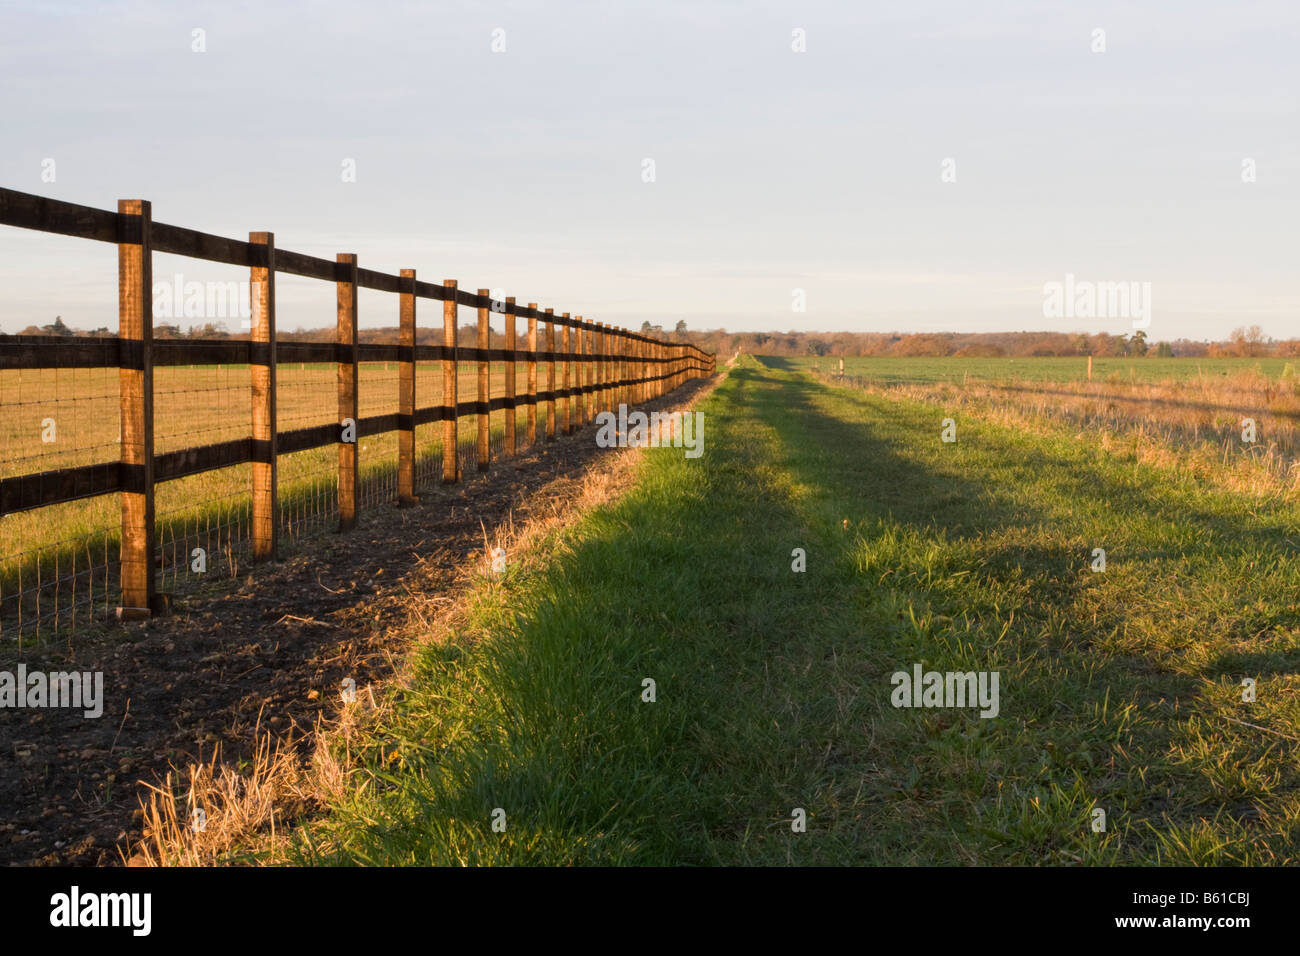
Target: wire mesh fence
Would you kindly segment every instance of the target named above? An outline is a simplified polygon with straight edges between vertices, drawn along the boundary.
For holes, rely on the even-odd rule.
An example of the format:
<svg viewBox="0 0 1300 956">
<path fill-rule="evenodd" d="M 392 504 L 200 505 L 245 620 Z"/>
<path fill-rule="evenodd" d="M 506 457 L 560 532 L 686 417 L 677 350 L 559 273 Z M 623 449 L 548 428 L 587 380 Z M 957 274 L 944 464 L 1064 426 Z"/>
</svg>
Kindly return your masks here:
<svg viewBox="0 0 1300 956">
<path fill-rule="evenodd" d="M 0 641 L 42 636 L 42 632 L 81 625 L 111 600 L 118 549 L 119 519 L 117 502 L 108 496 L 58 504 L 35 512 L 5 513 L 0 523 Z M 118 386 L 116 370 L 107 368 L 0 369 L 0 479 L 36 473 L 38 494 L 45 494 L 64 470 L 114 461 L 119 455 Z"/>
</svg>

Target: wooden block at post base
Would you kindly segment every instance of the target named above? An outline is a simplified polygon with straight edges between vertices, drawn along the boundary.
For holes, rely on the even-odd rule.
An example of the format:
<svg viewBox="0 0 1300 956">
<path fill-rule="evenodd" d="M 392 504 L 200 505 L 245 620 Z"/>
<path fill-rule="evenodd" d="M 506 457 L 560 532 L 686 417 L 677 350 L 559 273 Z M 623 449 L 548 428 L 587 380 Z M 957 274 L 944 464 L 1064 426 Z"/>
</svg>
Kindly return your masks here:
<svg viewBox="0 0 1300 956">
<path fill-rule="evenodd" d="M 174 595 L 164 592 L 156 592 L 150 596 L 151 607 L 116 607 L 114 611 L 116 621 L 124 623 L 168 616 L 172 614 L 174 609 Z"/>
</svg>

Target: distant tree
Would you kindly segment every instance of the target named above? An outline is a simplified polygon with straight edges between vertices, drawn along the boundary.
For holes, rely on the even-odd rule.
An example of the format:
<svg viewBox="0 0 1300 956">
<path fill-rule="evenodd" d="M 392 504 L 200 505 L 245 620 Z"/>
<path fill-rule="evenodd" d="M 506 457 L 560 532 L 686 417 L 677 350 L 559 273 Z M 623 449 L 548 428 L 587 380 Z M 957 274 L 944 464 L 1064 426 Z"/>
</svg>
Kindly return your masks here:
<svg viewBox="0 0 1300 956">
<path fill-rule="evenodd" d="M 1173 357 L 1173 350 L 1170 343 L 1163 341 L 1157 344 L 1156 356 L 1162 358 L 1168 358 Z"/>
<path fill-rule="evenodd" d="M 675 334 L 679 340 L 685 340 L 687 336 L 687 324 L 684 319 L 677 322 L 675 328 Z"/>
<path fill-rule="evenodd" d="M 1247 328 L 1243 327 L 1233 330 L 1230 338 L 1234 352 L 1239 356 L 1252 357 L 1260 356 L 1267 353 L 1269 340 L 1259 325 L 1253 325 Z"/>
<path fill-rule="evenodd" d="M 216 322 L 208 322 L 201 326 L 190 326 L 188 333 L 188 337 L 192 339 L 224 339 L 230 337 L 225 327 L 224 323 Z"/>
<path fill-rule="evenodd" d="M 1129 342 L 1129 353 L 1138 356 L 1145 356 L 1147 352 L 1148 348 L 1145 331 L 1140 329 L 1134 332 Z"/>
<path fill-rule="evenodd" d="M 41 327 L 41 334 L 61 336 L 72 336 L 76 333 L 63 322 L 61 316 L 56 316 L 55 322 Z"/>
</svg>

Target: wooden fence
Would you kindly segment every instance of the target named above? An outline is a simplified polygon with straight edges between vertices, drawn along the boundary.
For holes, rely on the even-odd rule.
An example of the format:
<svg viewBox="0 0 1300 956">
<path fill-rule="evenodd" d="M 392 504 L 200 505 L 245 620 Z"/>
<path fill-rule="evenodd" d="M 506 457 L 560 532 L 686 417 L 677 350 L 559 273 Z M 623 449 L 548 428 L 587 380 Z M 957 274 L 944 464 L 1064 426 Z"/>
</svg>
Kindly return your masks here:
<svg viewBox="0 0 1300 956">
<path fill-rule="evenodd" d="M 572 431 L 606 408 L 646 401 L 715 370 L 715 358 L 692 345 L 667 341 L 529 305 L 491 299 L 486 288 L 471 294 L 449 279 L 438 285 L 417 280 L 414 268 L 392 275 L 359 267 L 355 254 L 340 254 L 332 261 L 276 248 L 271 232 L 252 232 L 247 243 L 153 221 L 149 201 L 120 200 L 116 213 L 0 188 L 0 224 L 117 244 L 119 333 L 112 337 L 0 335 L 0 370 L 115 368 L 119 370 L 121 459 L 0 478 L 0 516 L 113 492 L 121 494 L 120 619 L 146 618 L 166 604 L 156 585 L 154 490 L 159 483 L 243 463 L 251 463 L 251 552 L 254 561 L 276 558 L 279 544 L 277 462 L 279 455 L 334 444 L 338 449 L 338 529 L 350 529 L 357 519 L 360 437 L 398 432 L 397 504 L 415 500 L 416 425 L 443 422 L 442 482 L 461 480 L 457 433 L 459 418 L 477 417 L 477 470 L 490 468 L 489 415 L 526 406 L 528 442 L 537 440 L 539 405 L 545 404 L 545 438 Z M 250 339 L 209 341 L 153 339 L 152 254 L 165 253 L 250 269 Z M 246 437 L 154 454 L 154 369 L 168 365 L 248 365 L 252 403 L 251 433 Z M 337 294 L 337 333 L 334 343 L 276 342 L 275 275 L 288 274 L 335 283 Z M 337 422 L 281 432 L 277 425 L 277 366 L 286 363 L 327 363 L 337 365 Z M 360 288 L 398 295 L 399 343 L 359 344 L 357 296 Z M 397 413 L 360 418 L 358 412 L 358 364 L 378 361 L 398 363 Z M 421 298 L 443 303 L 443 345 L 416 345 L 416 302 Z M 442 362 L 444 404 L 421 406 L 415 391 L 417 362 Z M 477 309 L 477 348 L 457 345 L 457 308 Z M 465 362 L 478 364 L 478 401 L 458 401 L 458 369 Z M 505 396 L 489 397 L 489 362 L 505 362 Z M 489 348 L 489 319 L 496 314 L 504 319 L 506 348 Z M 504 455 L 517 453 L 514 420 L 505 431 Z M 527 347 L 518 348 L 516 320 L 527 319 Z M 518 389 L 517 363 L 527 363 L 526 391 Z M 546 367 L 546 390 L 537 390 L 537 366 Z M 563 338 L 556 350 L 556 326 Z"/>
</svg>

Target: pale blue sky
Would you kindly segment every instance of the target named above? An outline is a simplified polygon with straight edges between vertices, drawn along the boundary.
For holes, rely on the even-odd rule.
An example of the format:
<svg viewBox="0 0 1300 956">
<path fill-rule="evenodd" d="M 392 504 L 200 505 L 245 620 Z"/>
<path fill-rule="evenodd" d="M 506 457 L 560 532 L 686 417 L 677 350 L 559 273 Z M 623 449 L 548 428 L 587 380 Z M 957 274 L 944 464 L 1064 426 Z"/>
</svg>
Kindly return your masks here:
<svg viewBox="0 0 1300 956">
<path fill-rule="evenodd" d="M 597 320 L 638 327 L 643 319 L 739 329 L 916 330 L 1074 329 L 1125 332 L 1129 320 L 1044 319 L 1042 285 L 1071 273 L 1084 280 L 1152 283 L 1151 338 L 1223 337 L 1236 325 L 1259 323 L 1276 338 L 1300 334 L 1296 225 L 1300 193 L 1300 5 L 1292 2 L 1150 3 L 551 2 L 377 3 L 0 3 L 0 74 L 6 113 L 0 132 L 0 185 L 108 209 L 120 198 L 151 199 L 156 219 L 235 237 L 269 228 L 283 247 L 324 256 L 356 251 L 363 266 L 486 287 Z M 11 332 L 61 313 L 72 325 L 116 325 L 114 248 L 0 227 L 0 329 Z M 333 289 L 288 278 L 280 282 L 280 326 L 333 324 Z M 239 278 L 239 272 L 158 256 L 156 277 Z M 362 297 L 363 325 L 393 325 L 397 305 L 378 296 Z M 791 51 L 792 29 L 806 30 L 807 53 Z M 807 312 L 791 311 L 793 288 L 806 289 Z M 343 159 L 356 159 L 357 182 L 341 182 Z M 206 31 L 206 53 L 191 52 L 193 28 Z M 1105 29 L 1106 53 L 1092 53 L 1092 30 Z M 1256 161 L 1257 182 L 1241 182 L 1244 158 Z M 955 159 L 956 182 L 941 182 L 941 162 Z M 642 182 L 642 159 L 655 160 L 656 182 Z M 55 160 L 56 182 L 41 182 L 44 159 Z M 506 52 L 491 52 L 495 28 L 504 30 Z"/>
</svg>

